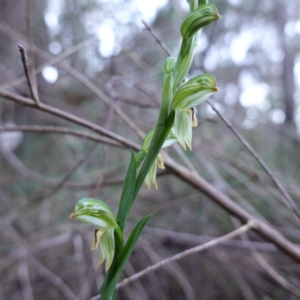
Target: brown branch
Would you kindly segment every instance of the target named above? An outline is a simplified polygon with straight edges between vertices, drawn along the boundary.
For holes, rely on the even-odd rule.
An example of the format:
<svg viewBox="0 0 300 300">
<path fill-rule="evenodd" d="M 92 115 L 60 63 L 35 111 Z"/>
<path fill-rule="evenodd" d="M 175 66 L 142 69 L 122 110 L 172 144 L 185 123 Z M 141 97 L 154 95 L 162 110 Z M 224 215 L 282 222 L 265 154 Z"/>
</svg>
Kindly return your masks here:
<svg viewBox="0 0 300 300">
<path fill-rule="evenodd" d="M 300 290 L 296 287 L 290 283 L 280 274 L 276 271 L 260 253 L 255 248 L 250 246 L 249 250 L 251 254 L 257 262 L 262 268 L 275 282 L 281 286 L 286 290 L 292 294 L 300 298 Z M 245 231 L 241 236 L 242 239 L 244 243 L 250 242 L 250 240 L 247 233 Z M 232 221 L 236 228 L 240 225 L 238 221 L 232 218 Z"/>
<path fill-rule="evenodd" d="M 37 100 L 39 100 L 37 84 L 35 68 L 35 58 L 33 50 L 33 44 L 32 25 L 32 5 L 31 0 L 27 0 L 27 28 L 29 44 L 29 55 L 28 55 L 30 59 L 32 67 L 31 74 L 31 76 L 33 84 L 33 90 Z"/>
<path fill-rule="evenodd" d="M 98 39 L 94 38 L 92 38 L 74 45 L 71 47 L 64 51 L 60 54 L 53 57 L 48 54 L 45 55 L 49 56 L 47 62 L 34 69 L 35 74 L 37 74 L 41 73 L 43 69 L 47 66 L 49 66 L 60 63 L 60 61 L 66 58 L 75 52 L 79 51 L 79 50 L 92 44 L 98 41 Z M 26 81 L 26 76 L 22 76 L 22 77 L 16 79 L 0 85 L 0 89 L 5 89 L 13 87 L 20 84 L 25 81 Z M 34 52 L 37 52 L 37 47 L 34 45 L 32 45 Z M 0 29 L 1 31 L 3 25 L 0 24 Z M 24 42 L 29 44 L 29 41 L 24 40 Z"/>
<path fill-rule="evenodd" d="M 150 272 L 152 272 L 162 267 L 167 264 L 181 259 L 189 255 L 208 249 L 228 240 L 233 238 L 255 227 L 255 223 L 250 222 L 245 225 L 235 230 L 230 233 L 218 238 L 212 240 L 208 242 L 189 249 L 161 261 L 153 265 L 148 267 L 141 271 L 128 278 L 127 278 L 122 281 L 117 285 L 117 289 L 122 287 L 144 276 Z M 98 295 L 90 299 L 93 300 L 99 299 Z"/>
<path fill-rule="evenodd" d="M 279 180 L 276 177 L 269 167 L 253 148 L 244 138 L 233 126 L 227 119 L 216 107 L 211 101 L 207 100 L 207 102 L 222 120 L 226 125 L 234 134 L 251 154 L 268 175 L 272 181 L 274 185 L 278 188 L 284 199 L 286 200 L 285 203 L 290 209 L 294 211 L 299 221 L 300 219 L 300 211 L 298 207 Z"/>
<path fill-rule="evenodd" d="M 40 102 L 34 90 L 34 88 L 31 79 L 31 75 L 26 52 L 25 48 L 21 45 L 18 45 L 19 50 L 21 54 L 21 58 L 23 65 L 24 70 L 28 85 L 31 94 L 32 100 L 33 98 L 35 102 L 38 107 L 40 106 Z"/>
<path fill-rule="evenodd" d="M 28 106 L 48 113 L 59 117 L 87 128 L 100 134 L 110 138 L 124 145 L 133 149 L 139 149 L 139 145 L 129 141 L 129 140 L 118 135 L 100 126 L 69 113 L 54 107 L 41 103 L 39 107 L 37 108 L 34 101 L 32 99 L 20 96 L 5 90 L 0 90 L 0 97 L 6 98 L 22 105 Z"/>
<path fill-rule="evenodd" d="M 108 148 L 106 145 L 103 149 L 102 162 L 101 160 L 100 175 L 98 181 L 95 187 L 91 193 L 90 195 L 93 199 L 95 197 L 102 185 L 104 181 L 108 162 L 109 158 L 109 153 Z M 107 115 L 106 120 L 104 127 L 105 128 L 109 130 L 111 126 L 111 123 L 113 118 L 115 102 L 113 101 L 112 101 Z"/>
<path fill-rule="evenodd" d="M 149 25 L 145 20 L 142 20 L 143 25 L 145 26 L 146 30 L 150 31 L 149 32 L 155 40 L 158 43 L 168 56 L 171 56 L 171 52 L 169 50 L 166 46 L 161 40 L 158 36 Z"/>
<path fill-rule="evenodd" d="M 23 245 L 21 251 L 24 253 L 23 258 L 27 262 L 27 256 L 34 267 L 33 269 L 41 275 L 48 280 L 55 286 L 61 290 L 64 295 L 66 299 L 73 300 L 79 300 L 78 298 L 70 288 L 61 278 L 57 276 L 45 266 L 36 259 L 33 254 L 30 253 L 26 246 L 27 242 L 20 234 L 12 225 L 8 224 L 0 217 L 0 223 L 2 228 L 5 228 L 4 233 L 12 240 L 19 244 L 20 243 Z"/>
<path fill-rule="evenodd" d="M 0 132 L 15 131 L 31 132 L 46 133 L 50 133 L 63 134 L 76 136 L 82 138 L 93 141 L 105 144 L 112 146 L 124 148 L 124 145 L 123 145 L 116 141 L 109 138 L 103 137 L 98 135 L 92 134 L 86 131 L 71 129 L 71 128 L 52 126 L 29 125 L 21 125 L 17 126 L 0 126 Z"/>
</svg>

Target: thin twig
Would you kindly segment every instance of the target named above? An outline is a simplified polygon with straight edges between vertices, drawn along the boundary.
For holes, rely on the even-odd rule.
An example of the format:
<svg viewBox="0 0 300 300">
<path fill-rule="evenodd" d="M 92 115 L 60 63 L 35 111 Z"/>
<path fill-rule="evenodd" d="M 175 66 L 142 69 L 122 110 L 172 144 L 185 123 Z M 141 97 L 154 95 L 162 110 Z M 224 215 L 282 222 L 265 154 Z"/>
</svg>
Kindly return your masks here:
<svg viewBox="0 0 300 300">
<path fill-rule="evenodd" d="M 64 177 L 43 200 L 49 199 L 51 197 L 61 189 L 64 185 L 72 176 L 78 169 L 90 156 L 93 153 L 96 148 L 98 144 L 97 143 L 93 143 L 93 144 L 83 156 L 77 163 Z"/>
<path fill-rule="evenodd" d="M 168 56 L 171 56 L 171 52 L 169 50 L 166 46 L 161 40 L 158 36 L 152 29 L 149 25 L 145 20 L 142 20 L 142 22 L 145 27 L 153 37 L 157 43 L 158 43 Z"/>
<path fill-rule="evenodd" d="M 106 171 L 109 158 L 109 154 L 108 147 L 106 146 L 104 146 L 100 170 L 100 175 L 97 184 L 91 193 L 90 197 L 91 195 L 92 199 L 98 192 L 102 185 L 104 181 Z M 112 101 L 110 107 L 109 105 L 109 110 L 107 115 L 104 127 L 105 128 L 109 130 L 110 129 L 113 117 L 115 104 L 115 101 Z"/>
<path fill-rule="evenodd" d="M 47 61 L 35 69 L 34 71 L 36 75 L 42 72 L 43 69 L 47 66 L 49 66 L 60 63 L 61 61 L 69 56 L 74 53 L 85 47 L 89 46 L 98 41 L 98 39 L 96 38 L 93 38 L 89 39 L 74 45 L 61 53 L 60 54 L 53 57 L 52 56 L 48 57 L 48 54 L 45 53 L 45 57 L 47 55 L 48 59 Z M 0 89 L 5 89 L 13 87 L 20 84 L 25 81 L 26 81 L 26 76 L 22 76 L 22 77 L 16 79 L 0 85 Z M 38 52 L 39 53 L 37 50 L 37 46 L 33 45 L 32 47 L 33 47 L 34 52 Z M 23 41 L 26 42 L 29 46 L 29 41 Z M 2 27 L 0 23 L 0 31 Z"/>
<path fill-rule="evenodd" d="M 125 279 L 117 285 L 117 289 L 124 286 L 131 282 L 140 278 L 148 273 L 153 271 L 169 263 L 182 259 L 182 258 L 187 256 L 207 249 L 217 245 L 223 242 L 233 238 L 251 229 L 255 226 L 254 222 L 251 221 L 249 222 L 243 226 L 235 230 L 230 233 L 223 236 L 210 241 L 201 245 L 191 248 L 159 262 L 153 265 L 148 267 L 141 271 L 128 278 Z"/>
<path fill-rule="evenodd" d="M 163 260 L 151 266 L 150 266 L 128 278 L 125 279 L 118 284 L 116 288 L 118 289 L 144 276 L 150 272 L 152 272 L 162 267 L 167 264 L 171 263 L 171 262 L 179 260 L 187 256 L 207 249 L 217 245 L 223 242 L 233 238 L 255 227 L 255 223 L 251 221 L 243 226 L 221 237 L 215 239 L 203 244 L 189 249 L 179 253 L 173 256 Z M 89 300 L 95 300 L 99 299 L 99 295 L 97 295 Z"/>
<path fill-rule="evenodd" d="M 26 246 L 23 246 L 24 253 L 26 254 L 32 263 L 34 267 L 33 269 L 36 271 L 45 278 L 49 280 L 53 285 L 60 289 L 66 299 L 73 300 L 79 300 L 78 298 L 70 288 L 61 278 L 57 276 L 45 266 L 34 257 L 28 250 Z M 0 217 L 0 223 L 2 228 L 5 228 L 4 232 L 8 238 L 9 237 L 12 240 L 19 244 L 20 242 L 24 245 L 28 244 L 27 243 L 27 242 L 13 226 L 3 221 L 3 218 Z M 27 260 L 24 256 L 24 260 L 27 261 Z"/>
<path fill-rule="evenodd" d="M 274 185 L 278 188 L 283 197 L 286 201 L 285 202 L 288 207 L 293 210 L 298 218 L 298 222 L 300 219 L 300 211 L 298 207 L 279 180 L 278 180 L 274 174 L 264 161 L 253 148 L 245 139 L 233 126 L 227 119 L 216 107 L 211 101 L 207 100 L 207 102 L 222 120 L 226 125 L 234 134 L 251 154 L 256 160 L 268 175 L 272 181 Z"/>
<path fill-rule="evenodd" d="M 265 272 L 278 284 L 291 293 L 299 298 L 300 298 L 300 290 L 296 287 L 290 283 L 280 274 L 270 265 L 267 261 L 255 248 L 250 246 L 249 249 L 252 255 Z M 243 242 L 250 242 L 250 240 L 247 233 L 245 231 L 241 236 Z M 232 218 L 232 221 L 236 227 L 238 227 L 240 222 L 237 220 Z"/>
<path fill-rule="evenodd" d="M 90 133 L 86 131 L 78 130 L 73 129 L 65 127 L 51 126 L 29 125 L 21 125 L 17 126 L 0 126 L 0 132 L 18 131 L 27 132 L 50 133 L 72 135 L 89 140 L 105 144 L 112 146 L 124 148 L 124 145 L 121 144 L 112 139 L 93 134 Z"/>
<path fill-rule="evenodd" d="M 28 55 L 30 59 L 32 67 L 31 72 L 31 77 L 33 85 L 33 90 L 35 94 L 37 100 L 39 100 L 37 84 L 35 68 L 35 60 L 33 48 L 33 44 L 32 25 L 32 5 L 31 0 L 27 0 L 27 28 L 29 44 L 29 48 Z"/>
<path fill-rule="evenodd" d="M 21 54 L 21 58 L 23 65 L 24 70 L 28 85 L 31 95 L 32 99 L 35 101 L 36 106 L 40 107 L 40 102 L 34 90 L 33 83 L 32 85 L 30 70 L 28 62 L 28 60 L 25 48 L 21 45 L 18 45 L 19 50 Z"/>
<path fill-rule="evenodd" d="M 119 135 L 116 134 L 98 125 L 86 120 L 71 114 L 63 110 L 41 103 L 39 107 L 36 107 L 35 103 L 32 99 L 20 96 L 5 90 L 0 90 L 0 97 L 2 97 L 11 100 L 20 104 L 35 108 L 40 110 L 51 114 L 72 122 L 90 129 L 96 132 L 112 139 L 119 142 L 124 145 L 133 149 L 139 149 L 140 146 Z M 128 145 L 131 144 L 131 146 Z"/>
</svg>

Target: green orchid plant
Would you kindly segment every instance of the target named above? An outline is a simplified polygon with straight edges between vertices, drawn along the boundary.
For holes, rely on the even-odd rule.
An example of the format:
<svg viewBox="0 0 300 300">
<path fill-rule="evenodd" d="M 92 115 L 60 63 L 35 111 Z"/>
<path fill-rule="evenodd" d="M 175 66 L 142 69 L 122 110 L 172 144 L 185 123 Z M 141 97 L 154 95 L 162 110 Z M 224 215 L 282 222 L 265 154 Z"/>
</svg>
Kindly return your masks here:
<svg viewBox="0 0 300 300">
<path fill-rule="evenodd" d="M 142 144 L 141 150 L 136 154 L 132 152 L 119 204 L 118 212 L 116 218 L 108 205 L 102 201 L 96 199 L 86 198 L 78 201 L 70 217 L 96 227 L 92 249 L 99 248 L 100 256 L 100 265 L 106 260 L 106 276 L 99 292 L 102 300 L 114 300 L 117 295 L 116 285 L 140 235 L 151 216 L 146 216 L 140 220 L 131 233 L 125 244 L 123 244 L 123 231 L 132 206 L 143 183 L 150 189 L 151 182 L 157 190 L 156 174 L 157 168 L 164 169 L 163 157 L 160 152 L 162 148 L 169 147 L 178 142 L 185 151 L 187 147 L 192 150 L 192 128 L 197 126 L 196 106 L 204 102 L 218 90 L 215 78 L 209 74 L 202 74 L 188 80 L 186 77 L 192 63 L 199 33 L 203 27 L 221 18 L 216 8 L 206 0 L 189 0 L 190 12 L 183 22 L 181 28 L 182 42 L 177 58 L 167 57 L 162 69 L 163 78 L 162 101 L 156 127 L 147 134 Z"/>
</svg>

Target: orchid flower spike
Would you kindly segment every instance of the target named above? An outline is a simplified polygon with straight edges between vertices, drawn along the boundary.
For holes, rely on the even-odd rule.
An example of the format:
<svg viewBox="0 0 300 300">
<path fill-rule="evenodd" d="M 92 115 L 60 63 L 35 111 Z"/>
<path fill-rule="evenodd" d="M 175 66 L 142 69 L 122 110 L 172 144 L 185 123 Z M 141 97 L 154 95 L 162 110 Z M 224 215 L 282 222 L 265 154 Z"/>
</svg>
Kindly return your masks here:
<svg viewBox="0 0 300 300">
<path fill-rule="evenodd" d="M 197 123 L 196 112 L 195 107 L 200 104 L 207 100 L 210 96 L 218 90 L 215 79 L 212 75 L 208 74 L 201 74 L 191 79 L 179 88 L 175 94 L 172 103 L 172 107 L 175 111 L 174 131 L 178 141 L 184 150 L 186 150 L 186 144 L 191 151 L 192 135 L 192 127 L 197 127 Z"/>
<path fill-rule="evenodd" d="M 115 252 L 115 233 L 121 244 L 123 243 L 123 236 L 121 230 L 118 225 L 114 215 L 112 211 L 109 206 L 105 203 L 103 201 L 91 198 L 85 198 L 80 200 L 76 204 L 73 212 L 70 216 L 70 218 L 74 218 L 79 220 L 85 223 L 99 227 L 95 231 L 92 249 L 95 249 L 99 247 L 100 258 L 98 266 L 99 266 L 106 260 L 105 272 L 107 272 L 112 264 Z"/>
</svg>

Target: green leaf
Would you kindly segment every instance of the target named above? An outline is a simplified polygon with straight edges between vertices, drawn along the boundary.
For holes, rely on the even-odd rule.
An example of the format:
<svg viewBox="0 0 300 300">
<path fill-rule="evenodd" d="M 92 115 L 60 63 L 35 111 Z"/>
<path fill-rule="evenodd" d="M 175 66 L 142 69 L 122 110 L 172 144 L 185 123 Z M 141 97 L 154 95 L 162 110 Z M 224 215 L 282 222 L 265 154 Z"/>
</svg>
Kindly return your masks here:
<svg viewBox="0 0 300 300">
<path fill-rule="evenodd" d="M 123 188 L 119 206 L 117 218 L 117 221 L 122 231 L 123 231 L 125 224 L 127 218 L 130 211 L 131 207 L 135 194 L 136 171 L 136 162 L 135 155 L 132 151 L 131 156 L 131 158 L 130 162 L 126 176 L 125 181 Z"/>
<path fill-rule="evenodd" d="M 133 250 L 136 243 L 137 243 L 138 239 L 141 234 L 143 229 L 150 218 L 151 218 L 152 214 L 147 216 L 146 216 L 140 220 L 138 224 L 136 225 L 122 251 L 117 271 L 116 272 L 110 283 L 101 298 L 101 300 L 110 300 L 114 294 L 115 290 L 115 288 L 118 282 L 125 265 L 129 258 Z"/>
</svg>

